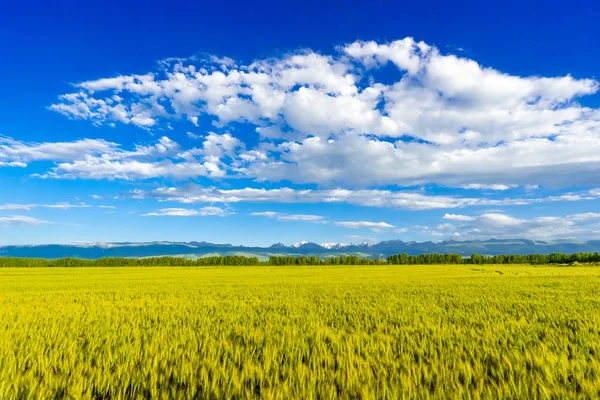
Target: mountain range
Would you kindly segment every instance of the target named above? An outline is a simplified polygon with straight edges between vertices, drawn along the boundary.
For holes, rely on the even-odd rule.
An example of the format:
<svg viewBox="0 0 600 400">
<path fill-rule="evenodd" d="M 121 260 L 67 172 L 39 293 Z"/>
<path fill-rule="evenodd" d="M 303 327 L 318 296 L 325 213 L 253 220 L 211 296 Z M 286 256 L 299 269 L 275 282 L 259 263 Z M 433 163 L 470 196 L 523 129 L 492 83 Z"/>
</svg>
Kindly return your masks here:
<svg viewBox="0 0 600 400">
<path fill-rule="evenodd" d="M 600 251 L 600 240 L 584 241 L 561 240 L 557 241 L 537 241 L 522 239 L 490 239 L 488 240 L 407 242 L 396 240 L 358 244 L 301 242 L 291 245 L 279 243 L 266 247 L 252 247 L 204 242 L 155 242 L 133 243 L 128 242 L 112 243 L 96 243 L 53 245 L 16 245 L 0 246 L 0 257 L 25 257 L 49 259 L 71 257 L 94 259 L 105 257 L 131 257 L 136 258 L 158 256 L 177 256 L 194 258 L 215 255 L 237 255 L 256 256 L 263 260 L 273 255 L 314 255 L 322 257 L 345 255 L 356 255 L 364 257 L 384 257 L 394 254 L 405 253 L 412 255 L 431 253 L 452 253 L 469 256 L 473 253 L 486 255 L 509 254 L 531 254 L 538 253 L 545 254 L 557 252 L 567 253 Z"/>
</svg>

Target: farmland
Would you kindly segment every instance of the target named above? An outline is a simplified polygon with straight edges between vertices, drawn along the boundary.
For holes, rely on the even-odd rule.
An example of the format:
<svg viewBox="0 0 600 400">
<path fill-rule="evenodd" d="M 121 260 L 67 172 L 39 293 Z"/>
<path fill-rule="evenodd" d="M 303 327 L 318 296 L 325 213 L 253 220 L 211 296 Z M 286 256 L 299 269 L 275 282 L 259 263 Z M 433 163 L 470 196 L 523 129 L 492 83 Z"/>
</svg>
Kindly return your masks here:
<svg viewBox="0 0 600 400">
<path fill-rule="evenodd" d="M 273 267 L 31 268 L 0 268 L 0 399 L 25 398 L 354 398 L 592 398 L 600 396 L 600 267 L 502 265 Z"/>
</svg>

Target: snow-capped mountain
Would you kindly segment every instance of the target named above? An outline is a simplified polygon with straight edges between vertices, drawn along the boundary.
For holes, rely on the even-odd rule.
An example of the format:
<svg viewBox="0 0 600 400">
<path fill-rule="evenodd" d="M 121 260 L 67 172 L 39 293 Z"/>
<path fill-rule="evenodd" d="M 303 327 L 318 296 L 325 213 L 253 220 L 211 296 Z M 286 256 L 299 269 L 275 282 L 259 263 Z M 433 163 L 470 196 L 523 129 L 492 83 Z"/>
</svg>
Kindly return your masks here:
<svg viewBox="0 0 600 400">
<path fill-rule="evenodd" d="M 327 243 L 322 243 L 321 246 L 322 247 L 326 249 L 339 249 L 355 245 L 347 243 L 325 242 Z"/>
<path fill-rule="evenodd" d="M 280 243 L 267 247 L 251 247 L 228 244 L 217 244 L 206 242 L 185 242 L 105 243 L 83 243 L 64 245 L 44 245 L 0 246 L 0 257 L 25 257 L 54 258 L 73 257 L 94 259 L 104 257 L 147 257 L 167 255 L 189 257 L 201 257 L 207 255 L 250 255 L 266 259 L 272 255 L 312 255 L 324 257 L 340 255 L 351 255 L 379 257 L 403 253 L 413 255 L 437 253 L 452 253 L 469 256 L 473 253 L 488 255 L 507 254 L 547 254 L 557 252 L 567 253 L 600 251 L 600 241 L 575 241 L 561 240 L 545 242 L 522 239 L 490 239 L 481 241 L 477 240 L 456 241 L 452 240 L 437 242 L 405 242 L 398 240 L 391 240 L 374 243 L 353 244 L 330 242 L 319 244 L 306 241 L 301 241 L 290 246 Z"/>
</svg>

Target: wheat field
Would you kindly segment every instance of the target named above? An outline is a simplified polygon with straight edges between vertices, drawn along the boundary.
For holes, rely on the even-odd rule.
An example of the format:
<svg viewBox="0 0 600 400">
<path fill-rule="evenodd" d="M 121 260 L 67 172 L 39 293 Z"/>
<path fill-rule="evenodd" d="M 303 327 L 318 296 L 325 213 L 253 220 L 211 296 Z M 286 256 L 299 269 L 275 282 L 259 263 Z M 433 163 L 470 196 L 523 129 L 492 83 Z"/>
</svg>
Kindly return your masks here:
<svg viewBox="0 0 600 400">
<path fill-rule="evenodd" d="M 600 398 L 600 267 L 441 266 L 146 268 L 54 268 L 0 269 L 0 399 L 97 398 L 127 399 L 172 398 L 226 399 L 435 398 Z"/>
</svg>

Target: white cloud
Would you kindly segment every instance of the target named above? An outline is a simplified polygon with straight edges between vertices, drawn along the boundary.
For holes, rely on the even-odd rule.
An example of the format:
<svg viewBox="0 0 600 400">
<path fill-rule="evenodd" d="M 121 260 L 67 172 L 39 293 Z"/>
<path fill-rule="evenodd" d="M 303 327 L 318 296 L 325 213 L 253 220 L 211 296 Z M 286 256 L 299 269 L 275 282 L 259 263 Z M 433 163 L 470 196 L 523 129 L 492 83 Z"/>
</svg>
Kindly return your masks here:
<svg viewBox="0 0 600 400">
<path fill-rule="evenodd" d="M 11 166 L 26 167 L 28 163 L 35 161 L 62 161 L 75 159 L 81 156 L 81 154 L 100 155 L 104 153 L 113 152 L 118 145 L 102 140 L 86 139 L 69 142 L 57 142 L 27 143 L 2 136 L 0 136 L 0 166 Z"/>
<path fill-rule="evenodd" d="M 28 165 L 22 162 L 10 162 L 0 161 L 0 167 L 15 167 L 26 168 L 27 166 Z"/>
<path fill-rule="evenodd" d="M 73 204 L 61 202 L 61 203 L 52 204 L 36 205 L 31 205 L 34 207 L 42 207 L 46 208 L 57 209 L 66 210 L 76 208 L 87 208 L 91 207 L 91 206 L 84 203 L 78 204 Z"/>
<path fill-rule="evenodd" d="M 517 218 L 507 214 L 495 212 L 490 212 L 474 216 L 468 216 L 448 214 L 444 215 L 444 219 L 457 221 L 458 225 L 443 224 L 439 226 L 448 227 L 447 232 L 458 233 L 461 238 L 472 239 L 503 238 L 555 239 L 582 238 L 595 238 L 600 237 L 600 213 L 582 213 L 563 216 L 546 216 L 530 218 Z"/>
<path fill-rule="evenodd" d="M 377 239 L 372 237 L 368 237 L 356 235 L 349 235 L 346 237 L 354 241 L 359 241 L 363 243 L 375 243 L 379 241 Z"/>
<path fill-rule="evenodd" d="M 326 222 L 324 221 L 322 216 L 315 215 L 297 214 L 291 214 L 289 215 L 282 215 L 278 217 L 279 220 L 284 221 L 300 221 L 316 223 L 322 223 Z"/>
<path fill-rule="evenodd" d="M 31 205 L 23 204 L 3 204 L 5 205 L 0 205 L 0 210 L 7 211 L 29 211 L 32 207 Z"/>
<path fill-rule="evenodd" d="M 254 212 L 249 215 L 255 216 L 259 216 L 263 217 L 274 218 L 281 214 L 277 212 L 267 211 L 265 212 Z"/>
<path fill-rule="evenodd" d="M 600 165 L 600 151 L 596 147 L 600 140 L 590 136 L 584 142 L 574 137 L 532 139 L 528 142 L 509 143 L 490 148 L 442 150 L 423 143 L 397 141 L 393 143 L 355 134 L 344 134 L 335 139 L 308 138 L 298 142 L 269 145 L 263 142 L 255 149 L 245 149 L 245 144 L 230 134 L 208 133 L 201 147 L 183 150 L 176 143 L 165 136 L 152 146 L 137 145 L 134 151 L 123 150 L 115 143 L 88 140 L 69 143 L 26 143 L 5 139 L 0 155 L 8 163 L 27 163 L 38 160 L 53 160 L 58 163 L 47 173 L 33 175 L 45 178 L 116 179 L 136 180 L 167 177 L 177 179 L 193 178 L 203 176 L 215 178 L 249 177 L 262 181 L 276 181 L 289 180 L 297 183 L 346 184 L 353 186 L 383 185 L 391 182 L 409 185 L 434 182 L 471 189 L 505 190 L 520 185 L 531 187 L 530 183 L 553 185 L 588 185 L 595 182 L 595 175 L 590 177 L 589 172 Z M 565 155 L 569 155 L 569 160 L 561 160 Z M 502 180 L 513 183 L 494 183 Z M 475 181 L 488 183 L 464 183 Z"/>
<path fill-rule="evenodd" d="M 600 213 L 586 212 L 588 213 L 581 213 L 570 215 L 570 218 L 574 220 L 587 220 L 600 219 Z"/>
<path fill-rule="evenodd" d="M 463 215 L 457 214 L 445 214 L 443 217 L 444 219 L 458 221 L 472 221 L 476 219 L 476 217 Z"/>
<path fill-rule="evenodd" d="M 407 186 L 430 183 L 436 183 L 449 186 L 485 189 L 506 189 L 520 185 L 540 185 L 561 186 L 586 185 L 600 183 L 589 171 L 600 167 L 600 123 L 591 130 L 574 123 L 561 128 L 570 130 L 554 138 L 532 138 L 525 140 L 508 142 L 492 146 L 465 147 L 457 146 L 437 146 L 421 142 L 407 142 L 400 140 L 393 142 L 351 133 L 344 133 L 332 139 L 311 137 L 298 142 L 288 142 L 278 145 L 279 157 L 252 162 L 242 170 L 245 175 L 268 181 L 290 180 L 296 183 L 317 183 L 323 185 L 341 185 L 359 187 L 374 185 L 398 184 Z"/>
<path fill-rule="evenodd" d="M 357 221 L 344 221 L 342 222 L 335 222 L 335 225 L 347 228 L 354 229 L 369 229 L 377 232 L 385 229 L 394 228 L 394 225 L 389 224 L 384 222 Z"/>
<path fill-rule="evenodd" d="M 199 209 L 173 208 L 169 208 L 161 209 L 156 212 L 148 213 L 141 216 L 174 216 L 178 217 L 207 216 L 223 216 L 231 214 L 232 212 L 218 207 L 210 206 Z"/>
<path fill-rule="evenodd" d="M 7 138 L 0 138 L 0 160 L 4 158 L 16 162 L 27 162 L 45 160 L 52 160 L 57 163 L 49 172 L 31 175 L 42 178 L 67 179 L 112 179 L 135 180 L 167 177 L 177 179 L 182 179 L 203 176 L 219 178 L 225 176 L 238 150 L 244 147 L 242 142 L 228 134 L 209 133 L 203 142 L 202 147 L 182 150 L 179 144 L 164 136 L 152 145 L 136 145 L 133 151 L 124 150 L 118 144 L 102 141 L 88 140 L 63 143 L 26 143 Z M 91 195 L 96 199 L 102 198 L 97 195 Z"/>
<path fill-rule="evenodd" d="M 12 215 L 14 216 L 3 216 L 5 217 L 0 216 L 0 227 L 5 226 L 35 226 L 49 223 L 48 221 L 34 218 L 26 216 Z"/>
<path fill-rule="evenodd" d="M 481 190 L 485 189 L 492 190 L 502 191 L 517 187 L 519 186 L 517 185 L 511 185 L 493 184 L 489 185 L 477 184 L 466 184 L 468 185 L 463 185 L 462 188 L 467 189 Z"/>
<path fill-rule="evenodd" d="M 431 183 L 475 189 L 505 190 L 516 186 L 548 184 L 562 186 L 600 184 L 596 171 L 600 166 L 600 110 L 578 104 L 579 97 L 596 94 L 599 81 L 568 76 L 548 77 L 510 75 L 463 57 L 442 54 L 436 47 L 407 38 L 389 43 L 357 42 L 342 46 L 333 55 L 321 55 L 310 50 L 257 61 L 243 66 L 230 59 L 215 57 L 165 60 L 154 73 L 116 76 L 78 83 L 76 92 L 64 95 L 49 108 L 73 118 L 89 119 L 96 124 L 126 123 L 149 129 L 179 119 L 197 125 L 199 116 L 207 116 L 223 129 L 233 122 L 245 124 L 264 141 L 242 152 L 243 143 L 231 133 L 220 135 L 218 144 L 206 139 L 203 161 L 143 165 L 120 161 L 99 162 L 96 158 L 57 166 L 53 176 L 95 178 L 102 176 L 91 171 L 106 168 L 113 176 L 138 178 L 211 176 L 219 178 L 239 175 L 263 181 L 287 181 L 335 186 L 409 185 Z M 378 82 L 371 71 L 387 64 L 393 65 L 401 72 L 396 82 Z M 0 163 L 27 162 L 19 159 L 3 156 L 0 147 Z"/>
<path fill-rule="evenodd" d="M 146 162 L 134 160 L 111 160 L 99 157 L 88 157 L 88 158 L 74 161 L 70 163 L 59 163 L 51 172 L 38 176 L 42 178 L 67 179 L 110 179 L 139 180 L 163 177 L 168 177 L 178 179 L 187 178 L 193 176 L 206 176 L 211 175 L 210 165 L 206 165 L 194 162 L 179 162 L 175 163 L 170 160 L 155 162 Z"/>
<path fill-rule="evenodd" d="M 259 216 L 277 219 L 277 220 L 282 221 L 300 221 L 314 223 L 328 223 L 323 217 L 318 215 L 302 214 L 290 214 L 268 211 L 264 212 L 254 212 L 249 215 L 255 216 Z"/>
<path fill-rule="evenodd" d="M 515 218 L 504 214 L 496 213 L 492 213 L 490 214 L 483 214 L 477 217 L 478 221 L 488 225 L 499 226 L 517 226 L 522 224 L 525 222 L 524 220 Z"/>
<path fill-rule="evenodd" d="M 197 203 L 232 203 L 243 202 L 262 203 L 266 202 L 279 203 L 325 203 L 338 204 L 343 203 L 371 207 L 383 207 L 414 210 L 449 209 L 471 206 L 510 206 L 527 205 L 551 202 L 574 201 L 581 201 L 599 199 L 600 193 L 593 190 L 579 193 L 566 193 L 560 196 L 540 197 L 491 199 L 483 197 L 460 197 L 437 195 L 428 195 L 420 192 L 381 190 L 359 190 L 337 189 L 324 190 L 314 189 L 295 189 L 291 188 L 267 189 L 244 188 L 238 189 L 219 189 L 212 187 L 203 187 L 195 185 L 180 187 L 164 187 L 149 191 L 135 190 L 129 194 L 135 198 L 153 198 L 190 204 Z"/>
<path fill-rule="evenodd" d="M 444 236 L 444 234 L 438 231 L 433 229 L 428 226 L 416 225 L 415 228 L 419 230 L 423 234 L 429 236 L 435 237 L 439 237 Z"/>
<path fill-rule="evenodd" d="M 455 229 L 455 225 L 448 223 L 445 223 L 437 225 L 436 230 L 440 231 L 444 231 L 451 230 Z"/>
<path fill-rule="evenodd" d="M 58 209 L 64 210 L 82 208 L 90 208 L 91 206 L 84 203 L 74 204 L 63 202 L 53 204 L 8 204 L 0 205 L 0 210 L 21 211 L 28 211 L 35 208 L 39 208 Z"/>
</svg>

